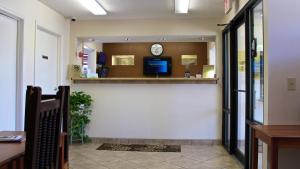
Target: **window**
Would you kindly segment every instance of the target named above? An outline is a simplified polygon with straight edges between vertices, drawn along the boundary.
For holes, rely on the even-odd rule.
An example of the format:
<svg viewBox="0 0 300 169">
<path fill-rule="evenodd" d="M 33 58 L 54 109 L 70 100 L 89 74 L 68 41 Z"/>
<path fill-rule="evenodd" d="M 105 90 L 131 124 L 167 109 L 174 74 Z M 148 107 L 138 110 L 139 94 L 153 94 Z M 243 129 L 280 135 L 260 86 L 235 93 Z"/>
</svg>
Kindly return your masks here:
<svg viewBox="0 0 300 169">
<path fill-rule="evenodd" d="M 253 52 L 252 59 L 252 72 L 253 70 L 252 82 L 253 90 L 252 88 L 253 101 L 254 105 L 253 106 L 253 119 L 258 122 L 263 123 L 264 117 L 263 107 L 264 99 L 264 57 L 263 52 L 264 54 L 263 39 L 263 6 L 261 1 L 253 10 L 253 25 L 252 29 L 253 33 L 253 49 L 252 54 Z"/>
</svg>

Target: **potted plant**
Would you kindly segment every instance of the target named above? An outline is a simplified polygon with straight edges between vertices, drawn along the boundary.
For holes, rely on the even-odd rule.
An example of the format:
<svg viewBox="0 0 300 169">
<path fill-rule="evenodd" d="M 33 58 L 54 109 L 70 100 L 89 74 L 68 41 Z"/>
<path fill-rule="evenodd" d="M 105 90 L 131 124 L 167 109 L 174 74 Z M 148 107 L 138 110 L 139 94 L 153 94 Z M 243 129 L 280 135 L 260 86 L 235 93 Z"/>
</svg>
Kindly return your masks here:
<svg viewBox="0 0 300 169">
<path fill-rule="evenodd" d="M 89 124 L 90 120 L 90 116 L 92 112 L 91 106 L 93 101 L 90 95 L 87 94 L 81 91 L 77 92 L 77 91 L 71 93 L 70 98 L 70 107 L 71 127 L 71 142 L 78 140 L 79 140 L 83 143 L 88 141 L 89 137 L 85 134 L 85 129 L 88 124 Z"/>
</svg>

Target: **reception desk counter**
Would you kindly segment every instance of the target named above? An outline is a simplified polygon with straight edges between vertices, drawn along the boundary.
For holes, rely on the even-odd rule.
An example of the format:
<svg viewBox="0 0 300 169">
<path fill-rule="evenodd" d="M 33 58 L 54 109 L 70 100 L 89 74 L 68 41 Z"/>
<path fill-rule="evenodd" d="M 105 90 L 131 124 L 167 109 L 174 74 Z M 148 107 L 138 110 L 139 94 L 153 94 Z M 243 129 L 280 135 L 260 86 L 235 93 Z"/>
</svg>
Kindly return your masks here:
<svg viewBox="0 0 300 169">
<path fill-rule="evenodd" d="M 132 83 L 141 84 L 152 84 L 150 83 L 159 84 L 205 84 L 217 84 L 218 78 L 75 78 L 73 79 L 72 79 L 75 84 L 90 83 L 94 83 L 92 84 L 99 83 L 123 83 L 128 84 Z"/>
<path fill-rule="evenodd" d="M 175 78 L 103 78 L 99 79 L 73 79 L 74 84 L 71 84 L 71 91 L 82 91 L 92 96 L 93 102 L 91 122 L 87 128 L 87 134 L 93 138 L 110 138 L 133 139 L 163 139 L 186 140 L 194 140 L 217 141 L 221 139 L 221 124 L 222 114 L 220 113 L 222 109 L 221 87 L 217 79 Z"/>
</svg>

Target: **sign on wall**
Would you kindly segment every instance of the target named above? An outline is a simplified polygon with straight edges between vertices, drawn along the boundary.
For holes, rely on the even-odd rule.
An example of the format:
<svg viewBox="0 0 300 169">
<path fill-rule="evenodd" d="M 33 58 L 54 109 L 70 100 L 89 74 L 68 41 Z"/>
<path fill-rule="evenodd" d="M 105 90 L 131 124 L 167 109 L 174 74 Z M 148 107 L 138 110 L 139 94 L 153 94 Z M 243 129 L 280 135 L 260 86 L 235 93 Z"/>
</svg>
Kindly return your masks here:
<svg viewBox="0 0 300 169">
<path fill-rule="evenodd" d="M 224 0 L 225 12 L 225 14 L 228 14 L 232 7 L 232 0 Z"/>
</svg>

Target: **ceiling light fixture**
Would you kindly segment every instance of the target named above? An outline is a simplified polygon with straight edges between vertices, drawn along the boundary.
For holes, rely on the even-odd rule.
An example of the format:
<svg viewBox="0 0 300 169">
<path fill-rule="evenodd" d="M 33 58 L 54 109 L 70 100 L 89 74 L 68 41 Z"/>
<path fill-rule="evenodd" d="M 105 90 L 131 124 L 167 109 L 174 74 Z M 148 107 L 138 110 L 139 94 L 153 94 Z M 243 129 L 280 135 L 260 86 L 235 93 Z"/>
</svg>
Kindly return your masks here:
<svg viewBox="0 0 300 169">
<path fill-rule="evenodd" d="M 175 13 L 182 13 L 184 14 L 188 13 L 189 8 L 190 0 L 175 0 Z"/>
<path fill-rule="evenodd" d="M 99 3 L 97 0 L 79 0 L 80 3 L 92 13 L 95 15 L 107 15 L 107 13 L 104 9 Z"/>
</svg>

